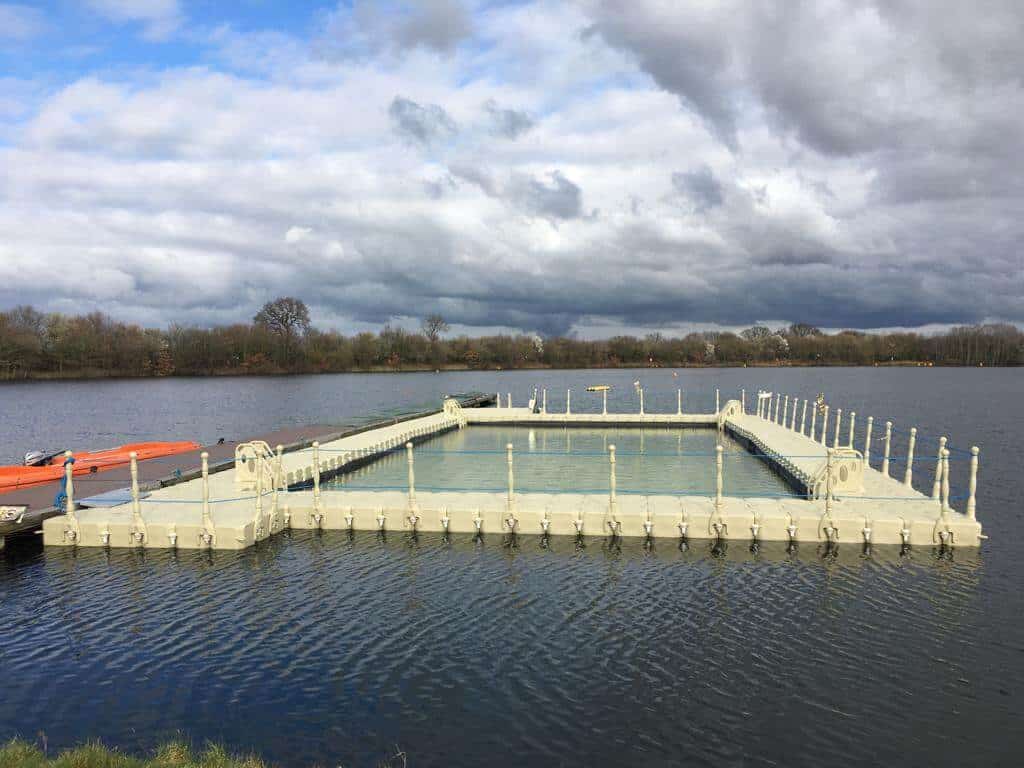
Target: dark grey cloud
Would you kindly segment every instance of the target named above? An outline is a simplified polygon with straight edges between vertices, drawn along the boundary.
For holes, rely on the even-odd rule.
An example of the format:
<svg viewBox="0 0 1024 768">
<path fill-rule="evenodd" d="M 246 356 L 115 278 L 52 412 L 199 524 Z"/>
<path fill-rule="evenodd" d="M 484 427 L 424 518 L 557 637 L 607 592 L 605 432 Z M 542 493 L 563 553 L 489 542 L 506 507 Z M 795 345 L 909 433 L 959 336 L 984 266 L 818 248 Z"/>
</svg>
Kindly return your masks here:
<svg viewBox="0 0 1024 768">
<path fill-rule="evenodd" d="M 554 171 L 545 178 L 539 178 L 518 174 L 514 175 L 505 191 L 504 196 L 525 212 L 540 217 L 552 219 L 572 219 L 582 216 L 582 193 L 581 188 L 567 178 L 559 171 Z"/>
<path fill-rule="evenodd" d="M 417 48 L 450 55 L 461 42 L 471 37 L 474 31 L 473 19 L 465 4 L 459 0 L 357 0 L 353 4 L 342 3 L 336 12 L 328 15 L 324 30 L 315 43 L 314 50 L 318 55 L 328 59 L 369 58 L 383 53 L 398 56 Z"/>
<path fill-rule="evenodd" d="M 432 104 L 421 105 L 407 98 L 396 96 L 389 106 L 388 113 L 397 132 L 404 137 L 423 144 L 429 144 L 435 141 L 444 140 L 454 136 L 458 130 L 457 124 L 441 106 Z"/>
<path fill-rule="evenodd" d="M 534 126 L 535 122 L 527 112 L 519 110 L 501 108 L 495 100 L 490 100 L 485 103 L 484 107 L 489 119 L 492 133 L 513 140 L 518 138 L 527 132 Z"/>
<path fill-rule="evenodd" d="M 710 167 L 704 166 L 696 170 L 685 172 L 676 172 L 671 175 L 672 183 L 678 192 L 688 198 L 696 211 L 703 212 L 721 205 L 723 201 L 723 189 Z"/>
<path fill-rule="evenodd" d="M 458 0 L 419 0 L 419 2 L 409 5 L 406 13 L 397 24 L 395 30 L 395 39 L 401 45 L 408 48 L 422 47 L 441 52 L 449 52 L 472 33 L 473 27 L 471 18 L 464 4 Z"/>
</svg>

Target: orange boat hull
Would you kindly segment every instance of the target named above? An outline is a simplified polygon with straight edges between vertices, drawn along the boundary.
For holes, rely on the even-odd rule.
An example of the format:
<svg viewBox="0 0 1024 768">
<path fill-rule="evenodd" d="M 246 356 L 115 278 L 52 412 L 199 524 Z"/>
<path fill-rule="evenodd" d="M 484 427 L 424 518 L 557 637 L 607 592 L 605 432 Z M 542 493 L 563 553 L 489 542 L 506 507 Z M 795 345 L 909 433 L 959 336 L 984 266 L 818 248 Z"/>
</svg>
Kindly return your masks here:
<svg viewBox="0 0 1024 768">
<path fill-rule="evenodd" d="M 130 463 L 130 453 L 135 452 L 139 461 L 198 450 L 201 446 L 197 443 L 189 441 L 177 442 L 150 442 L 124 445 L 119 447 L 100 451 L 85 452 L 74 454 L 73 475 L 78 475 L 104 471 Z M 45 484 L 61 479 L 65 473 L 63 459 L 58 456 L 53 459 L 54 464 L 36 467 L 16 466 L 0 466 L 0 492 L 8 491 Z"/>
</svg>

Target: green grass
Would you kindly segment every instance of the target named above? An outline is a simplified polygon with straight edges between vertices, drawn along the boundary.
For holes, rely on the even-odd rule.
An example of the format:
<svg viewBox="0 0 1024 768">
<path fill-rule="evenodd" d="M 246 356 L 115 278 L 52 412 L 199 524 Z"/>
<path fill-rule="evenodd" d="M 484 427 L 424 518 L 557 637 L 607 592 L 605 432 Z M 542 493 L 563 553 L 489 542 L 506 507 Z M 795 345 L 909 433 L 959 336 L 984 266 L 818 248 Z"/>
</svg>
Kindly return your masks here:
<svg viewBox="0 0 1024 768">
<path fill-rule="evenodd" d="M 170 743 L 158 749 L 152 756 L 145 758 L 134 757 L 115 750 L 108 749 L 97 743 L 89 744 L 65 751 L 54 757 L 49 757 L 37 746 L 24 741 L 16 740 L 0 747 L 0 768 L 266 768 L 266 763 L 254 757 L 242 758 L 230 755 L 222 747 L 210 746 L 199 754 L 183 743 Z"/>
</svg>

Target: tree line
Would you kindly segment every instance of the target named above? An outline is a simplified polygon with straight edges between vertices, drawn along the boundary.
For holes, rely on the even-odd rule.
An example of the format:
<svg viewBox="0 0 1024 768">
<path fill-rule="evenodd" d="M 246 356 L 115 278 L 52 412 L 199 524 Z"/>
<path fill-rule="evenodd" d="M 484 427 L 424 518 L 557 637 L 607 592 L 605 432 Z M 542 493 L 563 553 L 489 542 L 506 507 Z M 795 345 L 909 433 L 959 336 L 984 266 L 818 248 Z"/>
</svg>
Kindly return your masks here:
<svg viewBox="0 0 1024 768">
<path fill-rule="evenodd" d="M 299 299 L 284 297 L 265 304 L 251 322 L 207 328 L 174 325 L 161 330 L 120 322 L 98 312 L 75 316 L 40 312 L 27 305 L 0 312 L 0 378 L 266 374 L 393 370 L 626 367 L 673 367 L 723 365 L 843 365 L 908 364 L 1009 366 L 1024 364 L 1024 334 L 1011 324 L 962 325 L 942 334 L 897 333 L 875 334 L 849 330 L 828 334 L 804 323 L 776 329 L 756 325 L 741 332 L 701 332 L 679 338 L 653 333 L 641 338 L 623 335 L 599 341 L 528 334 L 446 337 L 450 326 L 437 314 L 425 318 L 418 332 L 387 324 L 379 332 L 350 335 L 313 328 L 306 305 Z"/>
</svg>

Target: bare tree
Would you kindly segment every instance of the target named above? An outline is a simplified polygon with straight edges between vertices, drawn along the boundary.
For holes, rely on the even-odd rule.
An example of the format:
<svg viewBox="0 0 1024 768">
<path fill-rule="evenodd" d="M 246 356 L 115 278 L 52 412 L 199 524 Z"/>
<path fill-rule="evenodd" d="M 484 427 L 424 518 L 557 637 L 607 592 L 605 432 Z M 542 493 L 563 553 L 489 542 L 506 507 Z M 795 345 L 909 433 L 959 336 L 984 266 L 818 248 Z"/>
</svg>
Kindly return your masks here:
<svg viewBox="0 0 1024 768">
<path fill-rule="evenodd" d="M 292 297 L 280 297 L 272 301 L 266 303 L 254 317 L 254 323 L 262 326 L 280 337 L 283 347 L 285 361 L 290 359 L 297 340 L 305 336 L 311 326 L 308 309 L 303 301 Z"/>
<path fill-rule="evenodd" d="M 449 325 L 440 314 L 431 314 L 424 318 L 421 324 L 421 328 L 424 334 L 432 344 L 437 343 L 441 335 L 449 330 Z"/>
</svg>

